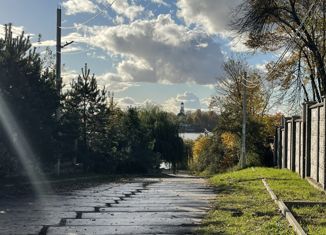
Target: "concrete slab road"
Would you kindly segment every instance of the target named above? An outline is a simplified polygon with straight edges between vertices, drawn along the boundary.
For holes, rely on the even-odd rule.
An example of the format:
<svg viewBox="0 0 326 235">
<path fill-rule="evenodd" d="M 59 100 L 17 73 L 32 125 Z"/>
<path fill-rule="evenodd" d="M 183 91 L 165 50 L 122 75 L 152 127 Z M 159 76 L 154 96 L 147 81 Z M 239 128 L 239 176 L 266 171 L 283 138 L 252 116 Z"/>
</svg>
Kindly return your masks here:
<svg viewBox="0 0 326 235">
<path fill-rule="evenodd" d="M 42 235 L 85 234 L 175 234 L 194 234 L 196 227 L 209 209 L 210 201 L 215 198 L 212 190 L 206 183 L 204 179 L 182 175 L 180 176 L 159 179 L 155 178 L 138 178 L 126 183 L 110 183 L 75 191 L 67 192 L 57 195 L 46 195 L 41 202 L 31 198 L 15 201 L 8 199 L 0 201 L 0 234 L 38 234 Z"/>
</svg>

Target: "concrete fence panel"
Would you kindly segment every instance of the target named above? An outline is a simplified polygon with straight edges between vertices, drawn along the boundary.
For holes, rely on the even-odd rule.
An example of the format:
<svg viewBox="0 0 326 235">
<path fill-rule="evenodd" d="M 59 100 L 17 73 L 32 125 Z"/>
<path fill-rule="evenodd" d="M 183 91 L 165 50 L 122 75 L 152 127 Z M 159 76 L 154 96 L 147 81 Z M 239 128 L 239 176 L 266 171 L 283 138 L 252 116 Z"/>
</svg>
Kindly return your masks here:
<svg viewBox="0 0 326 235">
<path fill-rule="evenodd" d="M 321 185 L 325 190 L 326 186 L 326 104 L 326 100 L 324 99 L 323 103 L 308 102 L 303 105 L 302 117 L 296 116 L 289 118 L 283 118 L 281 126 L 277 128 L 274 144 L 275 154 L 275 164 L 279 167 L 288 169 L 297 172 L 302 177 L 309 177 Z"/>
<path fill-rule="evenodd" d="M 300 154 L 299 163 L 300 161 L 299 168 L 299 173 L 302 178 L 305 177 L 305 173 L 304 168 L 305 168 L 304 161 L 305 145 L 305 140 L 304 136 L 305 136 L 304 126 L 305 128 L 304 121 L 303 119 L 300 123 Z"/>
<path fill-rule="evenodd" d="M 319 160 L 318 162 L 319 148 L 319 109 L 318 107 L 316 108 L 311 108 L 311 140 L 310 159 L 311 157 L 310 166 L 311 164 L 310 171 L 310 177 L 316 181 L 318 182 L 318 166 Z"/>
<path fill-rule="evenodd" d="M 287 150 L 286 147 L 287 143 L 286 138 L 285 129 L 284 127 L 281 131 L 281 136 L 282 142 L 281 151 L 282 155 L 281 153 L 282 159 L 282 168 L 286 168 L 286 154 Z"/>
</svg>

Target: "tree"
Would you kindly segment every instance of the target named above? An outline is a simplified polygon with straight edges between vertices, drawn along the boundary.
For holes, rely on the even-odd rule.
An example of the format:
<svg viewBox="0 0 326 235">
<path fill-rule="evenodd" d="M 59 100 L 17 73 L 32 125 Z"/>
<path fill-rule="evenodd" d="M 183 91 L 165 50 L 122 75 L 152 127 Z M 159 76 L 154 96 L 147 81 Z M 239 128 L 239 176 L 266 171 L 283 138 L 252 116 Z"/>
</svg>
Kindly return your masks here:
<svg viewBox="0 0 326 235">
<path fill-rule="evenodd" d="M 206 129 L 210 131 L 212 131 L 216 125 L 217 119 L 217 114 L 213 111 L 209 111 L 205 112 L 198 109 L 199 110 L 197 110 L 193 112 L 189 111 L 186 113 L 185 120 L 185 124 L 190 125 L 192 130 L 192 131 L 199 132 L 204 132 L 205 130 Z"/>
<path fill-rule="evenodd" d="M 282 48 L 286 48 L 285 52 L 291 52 L 286 58 L 284 53 L 277 63 L 272 63 L 268 66 L 269 74 L 268 79 L 278 81 L 284 94 L 291 90 L 292 101 L 302 93 L 306 101 L 312 100 L 320 102 L 322 96 L 326 94 L 326 72 L 325 68 L 326 38 L 326 5 L 325 1 L 313 0 L 269 0 L 265 1 L 255 0 L 247 0 L 240 5 L 235 14 L 234 27 L 239 33 L 248 35 L 247 45 L 252 48 L 258 48 L 264 51 L 275 51 Z"/>
<path fill-rule="evenodd" d="M 129 108 L 123 116 L 122 121 L 122 134 L 123 132 L 122 140 L 120 146 L 121 151 L 124 153 L 123 158 L 124 159 L 120 159 L 120 167 L 119 171 L 125 171 L 133 173 L 138 172 L 145 173 L 152 169 L 158 165 L 158 161 L 157 156 L 154 152 L 154 141 L 151 135 L 151 131 L 147 125 L 143 121 L 140 116 L 139 111 L 135 108 Z"/>
<path fill-rule="evenodd" d="M 215 134 L 222 144 L 220 145 L 223 149 L 224 159 L 224 164 L 228 166 L 228 167 L 235 162 L 240 153 L 240 140 L 242 133 L 242 124 L 243 110 L 242 112 L 243 99 L 244 79 L 248 80 L 247 81 L 247 133 L 246 135 L 248 151 L 248 156 L 256 156 L 253 158 L 259 158 L 255 163 L 266 155 L 268 140 L 268 136 L 264 135 L 266 126 L 264 120 L 264 118 L 268 109 L 268 105 L 271 95 L 262 80 L 259 74 L 255 71 L 250 70 L 246 64 L 243 61 L 231 59 L 224 64 L 225 76 L 221 78 L 217 88 L 218 94 L 217 96 L 213 97 L 211 105 L 219 106 L 221 111 L 218 120 L 217 126 L 215 130 Z M 247 72 L 247 78 L 244 78 L 244 72 Z"/>
<path fill-rule="evenodd" d="M 162 111 L 157 107 L 148 107 L 142 110 L 141 117 L 147 128 L 150 132 L 150 136 L 152 136 L 154 146 L 153 150 L 159 155 L 161 160 L 171 163 L 173 172 L 176 173 L 177 168 L 177 164 L 184 162 L 185 155 L 184 154 L 184 146 L 182 138 L 179 137 L 179 127 L 178 120 L 176 116 Z"/>
<path fill-rule="evenodd" d="M 196 172 L 203 172 L 207 174 L 213 174 L 219 172 L 225 171 L 229 167 L 233 166 L 234 162 L 230 163 L 226 163 L 227 158 L 225 156 L 223 148 L 221 144 L 221 140 L 219 135 L 214 134 L 213 136 L 201 136 L 194 141 L 193 146 L 193 160 L 190 165 L 190 169 Z"/>
<path fill-rule="evenodd" d="M 40 56 L 32 46 L 29 37 L 25 37 L 24 32 L 19 36 L 14 37 L 12 31 L 12 26 L 10 24 L 5 26 L 5 37 L 0 39 L 0 72 L 1 76 L 0 83 L 0 96 L 2 100 L 9 108 L 12 113 L 15 120 L 9 120 L 17 123 L 21 130 L 16 130 L 16 135 L 24 134 L 35 153 L 42 162 L 47 165 L 53 162 L 53 154 L 55 147 L 55 142 L 54 135 L 56 127 L 55 113 L 59 103 L 59 97 L 56 92 L 55 85 L 54 73 L 47 70 L 42 71 L 42 63 Z M 10 146 L 8 140 L 9 136 L 4 135 L 5 131 L 1 130 L 1 141 L 6 146 Z M 11 148 L 9 156 L 14 157 L 14 152 Z M 0 125 L 6 125 L 4 122 Z"/>
<path fill-rule="evenodd" d="M 94 73 L 92 77 L 86 63 L 85 67 L 81 69 L 82 73 L 78 76 L 77 80 L 73 80 L 71 83 L 71 88 L 65 95 L 65 100 L 62 111 L 62 116 L 61 120 L 62 126 L 62 135 L 71 142 L 77 139 L 82 162 L 89 168 L 95 162 L 91 159 L 94 152 L 98 154 L 104 151 L 100 148 L 105 145 L 107 129 L 109 114 L 109 110 L 107 106 L 107 93 L 105 88 L 101 89 L 98 88 L 96 79 Z M 70 143 L 71 147 L 75 145 Z M 70 147 L 70 152 L 72 151 Z"/>
</svg>

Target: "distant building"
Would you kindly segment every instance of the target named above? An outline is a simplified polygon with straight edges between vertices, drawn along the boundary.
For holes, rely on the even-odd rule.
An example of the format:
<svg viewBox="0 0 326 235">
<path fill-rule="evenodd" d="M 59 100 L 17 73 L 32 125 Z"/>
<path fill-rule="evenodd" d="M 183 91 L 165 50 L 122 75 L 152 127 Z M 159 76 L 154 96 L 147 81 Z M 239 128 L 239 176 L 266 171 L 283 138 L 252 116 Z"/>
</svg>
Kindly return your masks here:
<svg viewBox="0 0 326 235">
<path fill-rule="evenodd" d="M 179 117 L 185 117 L 184 103 L 182 102 L 181 101 L 180 112 L 176 115 Z"/>
</svg>

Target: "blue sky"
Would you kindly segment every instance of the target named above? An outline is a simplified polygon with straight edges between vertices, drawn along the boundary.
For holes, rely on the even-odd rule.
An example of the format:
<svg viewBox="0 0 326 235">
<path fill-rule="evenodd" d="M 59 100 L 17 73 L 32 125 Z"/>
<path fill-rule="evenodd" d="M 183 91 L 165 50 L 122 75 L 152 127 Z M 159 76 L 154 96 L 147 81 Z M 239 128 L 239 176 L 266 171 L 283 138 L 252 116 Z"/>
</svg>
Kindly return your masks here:
<svg viewBox="0 0 326 235">
<path fill-rule="evenodd" d="M 244 37 L 240 37 L 230 30 L 228 26 L 231 19 L 231 10 L 239 4 L 241 0 L 132 0 L 115 0 L 111 7 L 113 0 L 2 0 L 0 4 L 0 25 L 12 22 L 19 34 L 20 29 L 32 35 L 32 41 L 41 53 L 48 46 L 55 52 L 56 8 L 61 5 L 62 11 L 62 41 L 75 41 L 62 53 L 63 75 L 64 82 L 68 84 L 79 72 L 84 63 L 88 63 L 89 67 L 99 80 L 99 85 L 104 85 L 115 93 L 116 101 L 123 107 L 141 105 L 148 102 L 160 105 L 166 110 L 178 112 L 180 102 L 184 102 L 186 110 L 206 109 L 210 96 L 214 95 L 217 78 L 222 77 L 223 73 L 221 66 L 226 59 L 238 53 L 242 53 L 253 67 L 260 68 L 274 56 L 251 52 L 243 45 Z M 41 43 L 37 42 L 37 34 L 42 34 Z"/>
</svg>

